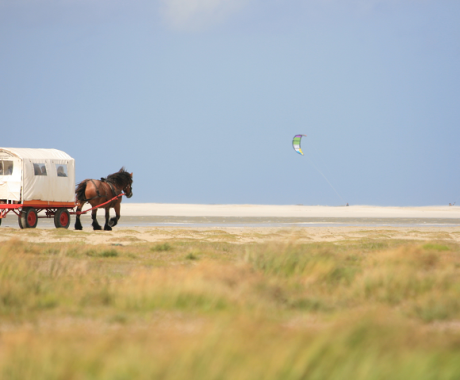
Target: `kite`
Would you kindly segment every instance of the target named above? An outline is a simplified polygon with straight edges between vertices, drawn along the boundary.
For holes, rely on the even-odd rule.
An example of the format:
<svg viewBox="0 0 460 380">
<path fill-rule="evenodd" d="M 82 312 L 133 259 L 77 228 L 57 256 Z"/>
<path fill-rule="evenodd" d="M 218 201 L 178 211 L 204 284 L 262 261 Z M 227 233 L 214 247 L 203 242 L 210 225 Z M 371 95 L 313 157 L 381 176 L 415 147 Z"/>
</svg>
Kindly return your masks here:
<svg viewBox="0 0 460 380">
<path fill-rule="evenodd" d="M 295 151 L 301 155 L 304 155 L 301 148 L 301 140 L 303 136 L 307 137 L 305 136 L 307 135 L 303 135 L 299 134 L 300 135 L 295 135 L 292 142 L 293 148 Z"/>
</svg>

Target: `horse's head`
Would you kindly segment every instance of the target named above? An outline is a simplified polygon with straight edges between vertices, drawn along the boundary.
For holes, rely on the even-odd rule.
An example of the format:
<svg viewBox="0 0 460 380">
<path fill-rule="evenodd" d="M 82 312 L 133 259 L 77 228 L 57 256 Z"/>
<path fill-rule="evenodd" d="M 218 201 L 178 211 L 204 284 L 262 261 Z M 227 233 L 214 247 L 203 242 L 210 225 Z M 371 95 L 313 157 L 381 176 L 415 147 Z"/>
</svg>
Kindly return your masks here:
<svg viewBox="0 0 460 380">
<path fill-rule="evenodd" d="M 123 166 L 119 171 L 108 176 L 107 175 L 106 181 L 111 183 L 116 184 L 118 190 L 122 190 L 127 198 L 131 198 L 133 194 L 132 188 L 133 178 L 133 173 L 126 172 Z"/>
<path fill-rule="evenodd" d="M 127 184 L 124 188 L 123 190 L 126 195 L 127 198 L 131 198 L 133 195 L 132 187 L 133 179 L 132 181 L 133 173 L 130 173 L 130 179 Z"/>
</svg>

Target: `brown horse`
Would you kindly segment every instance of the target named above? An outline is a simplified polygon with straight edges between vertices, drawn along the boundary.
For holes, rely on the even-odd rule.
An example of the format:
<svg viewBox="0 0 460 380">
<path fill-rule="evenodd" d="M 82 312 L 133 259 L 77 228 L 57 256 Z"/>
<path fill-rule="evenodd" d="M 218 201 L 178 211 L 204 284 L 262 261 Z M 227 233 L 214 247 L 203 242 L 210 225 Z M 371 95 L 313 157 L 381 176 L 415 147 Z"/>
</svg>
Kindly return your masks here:
<svg viewBox="0 0 460 380">
<path fill-rule="evenodd" d="M 77 212 L 81 211 L 84 204 L 88 202 L 93 208 L 108 201 L 124 192 L 128 198 L 132 198 L 132 178 L 133 174 L 126 172 L 123 166 L 119 171 L 99 180 L 87 179 L 79 183 L 76 187 Z M 120 212 L 121 196 L 100 208 L 105 208 L 105 221 L 104 230 L 112 230 L 112 227 L 116 225 L 120 217 Z M 97 213 L 97 208 L 92 210 L 92 225 L 94 230 L 102 230 L 96 219 Z M 76 217 L 75 230 L 83 230 L 79 213 Z M 115 208 L 116 217 L 109 219 L 110 208 Z"/>
</svg>

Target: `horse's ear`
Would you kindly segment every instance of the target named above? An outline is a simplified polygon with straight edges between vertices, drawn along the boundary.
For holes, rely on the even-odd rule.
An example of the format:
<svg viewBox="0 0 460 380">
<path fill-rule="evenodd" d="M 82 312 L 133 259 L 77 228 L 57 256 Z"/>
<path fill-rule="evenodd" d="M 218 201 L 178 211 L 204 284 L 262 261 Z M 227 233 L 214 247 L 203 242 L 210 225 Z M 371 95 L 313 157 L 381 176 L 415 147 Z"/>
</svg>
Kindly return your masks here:
<svg viewBox="0 0 460 380">
<path fill-rule="evenodd" d="M 130 173 L 130 176 L 133 177 L 133 173 Z"/>
</svg>

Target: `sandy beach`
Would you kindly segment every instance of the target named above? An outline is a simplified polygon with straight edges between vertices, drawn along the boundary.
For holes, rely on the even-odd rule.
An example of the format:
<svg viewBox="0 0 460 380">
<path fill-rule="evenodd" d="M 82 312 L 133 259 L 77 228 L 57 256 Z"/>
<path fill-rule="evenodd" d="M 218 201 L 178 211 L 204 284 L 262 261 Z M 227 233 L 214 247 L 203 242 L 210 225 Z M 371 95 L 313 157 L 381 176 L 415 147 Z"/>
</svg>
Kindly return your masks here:
<svg viewBox="0 0 460 380">
<path fill-rule="evenodd" d="M 127 229 L 123 228 L 115 228 L 111 231 L 94 231 L 89 226 L 82 231 L 58 229 L 34 229 L 22 230 L 10 227 L 0 228 L 0 242 L 15 239 L 37 243 L 77 243 L 108 245 L 125 245 L 181 241 L 200 242 L 224 242 L 236 244 L 257 243 L 297 243 L 330 242 L 334 243 L 360 241 L 364 239 L 389 239 L 413 241 L 432 241 L 439 240 L 459 243 L 460 239 L 460 226 L 458 227 L 320 227 L 305 227 L 285 228 L 263 227 L 141 227 Z"/>
<path fill-rule="evenodd" d="M 217 205 L 195 204 L 168 204 L 146 203 L 122 203 L 122 215 L 131 216 L 176 216 L 199 217 L 207 216 L 210 217 L 332 217 L 355 218 L 447 218 L 451 219 L 460 218 L 460 207 L 454 206 L 397 207 L 386 207 L 361 205 L 357 206 L 342 206 L 336 207 L 324 206 L 290 205 Z"/>
<path fill-rule="evenodd" d="M 148 204 L 122 203 L 120 224 L 111 231 L 92 231 L 90 215 L 84 215 L 82 219 L 84 231 L 73 231 L 74 215 L 69 230 L 56 230 L 51 219 L 40 219 L 36 229 L 19 230 L 16 215 L 9 215 L 0 228 L 0 242 L 16 237 L 31 242 L 73 242 L 78 241 L 91 244 L 121 244 L 152 243 L 179 240 L 204 241 L 225 241 L 235 243 L 286 241 L 311 242 L 330 242 L 351 241 L 366 238 L 385 238 L 409 240 L 440 240 L 460 241 L 460 207 L 439 206 L 421 207 L 393 207 L 359 206 L 340 207 L 287 205 L 208 205 L 186 204 Z M 98 214 L 99 223 L 103 226 L 103 211 Z M 393 226 L 402 220 L 410 223 Z M 378 224 L 372 225 L 369 220 L 379 220 Z M 148 220 L 154 220 L 157 224 L 149 225 Z M 281 220 L 288 220 L 285 224 L 278 223 Z M 238 226 L 245 221 L 248 225 Z M 432 224 L 422 225 L 428 221 Z"/>
</svg>

